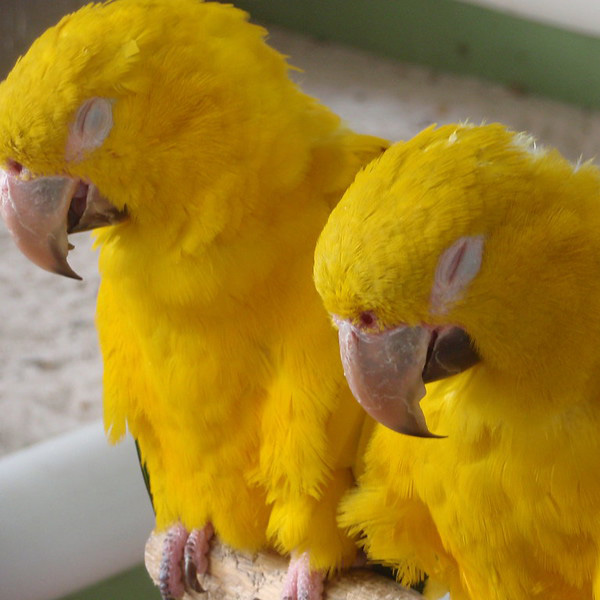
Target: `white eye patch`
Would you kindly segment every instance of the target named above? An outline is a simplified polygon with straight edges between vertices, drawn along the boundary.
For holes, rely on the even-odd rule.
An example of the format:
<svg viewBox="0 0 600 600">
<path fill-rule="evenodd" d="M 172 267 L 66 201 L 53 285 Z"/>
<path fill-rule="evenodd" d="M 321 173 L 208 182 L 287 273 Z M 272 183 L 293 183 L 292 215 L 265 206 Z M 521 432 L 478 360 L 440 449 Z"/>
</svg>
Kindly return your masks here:
<svg viewBox="0 0 600 600">
<path fill-rule="evenodd" d="M 78 161 L 84 158 L 85 153 L 100 147 L 108 136 L 113 126 L 112 103 L 108 98 L 89 98 L 79 107 L 74 122 L 70 127 L 65 152 L 66 161 Z"/>
<path fill-rule="evenodd" d="M 484 244 L 484 236 L 465 236 L 458 239 L 440 255 L 436 269 L 430 299 L 430 310 L 432 314 L 443 315 L 449 312 L 452 307 L 464 294 L 468 286 L 478 273 L 481 267 Z"/>
</svg>

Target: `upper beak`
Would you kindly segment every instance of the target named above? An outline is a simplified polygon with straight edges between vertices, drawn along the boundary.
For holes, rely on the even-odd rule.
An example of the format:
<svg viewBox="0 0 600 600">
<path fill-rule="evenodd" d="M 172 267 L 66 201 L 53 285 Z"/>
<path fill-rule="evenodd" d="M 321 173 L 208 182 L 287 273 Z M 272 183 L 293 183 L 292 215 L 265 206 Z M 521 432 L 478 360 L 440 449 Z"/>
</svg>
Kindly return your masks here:
<svg viewBox="0 0 600 600">
<path fill-rule="evenodd" d="M 336 319 L 339 332 L 340 351 L 346 377 L 353 394 L 367 412 L 375 419 L 392 430 L 418 437 L 440 437 L 429 430 L 422 410 L 419 403 L 426 393 L 424 382 L 429 382 L 455 374 L 475 364 L 480 359 L 466 332 L 456 327 L 435 328 L 426 326 L 402 326 L 382 332 L 370 333 L 360 330 L 349 321 Z"/>
<path fill-rule="evenodd" d="M 67 261 L 69 248 L 68 233 L 87 230 L 121 221 L 125 218 L 126 212 L 117 209 L 101 196 L 94 184 L 87 184 L 78 179 L 64 176 L 30 178 L 26 180 L 7 172 L 0 171 L 0 213 L 19 249 L 35 264 L 46 270 L 76 279 L 81 279 L 71 268 Z"/>
</svg>

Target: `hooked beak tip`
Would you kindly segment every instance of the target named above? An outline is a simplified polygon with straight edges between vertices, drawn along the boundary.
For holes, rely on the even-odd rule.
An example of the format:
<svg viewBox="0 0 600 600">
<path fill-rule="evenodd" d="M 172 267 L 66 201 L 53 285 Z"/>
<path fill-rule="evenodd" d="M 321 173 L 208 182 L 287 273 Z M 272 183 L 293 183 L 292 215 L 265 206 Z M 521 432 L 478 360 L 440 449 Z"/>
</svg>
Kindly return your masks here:
<svg viewBox="0 0 600 600">
<path fill-rule="evenodd" d="M 69 267 L 68 263 L 65 267 L 61 265 L 53 270 L 54 273 L 60 275 L 76 280 L 82 281 L 84 279 Z"/>
<path fill-rule="evenodd" d="M 428 439 L 442 439 L 448 436 L 433 433 L 429 429 L 423 413 L 419 405 L 418 401 L 405 401 L 400 400 L 401 405 L 396 405 L 395 408 L 402 407 L 401 411 L 387 409 L 374 411 L 366 409 L 371 415 L 383 425 L 394 432 L 413 437 Z"/>
<path fill-rule="evenodd" d="M 412 428 L 403 427 L 394 429 L 392 430 L 402 434 L 425 439 L 444 439 L 448 437 L 445 435 L 439 435 L 432 432 L 427 428 L 423 429 L 419 428 L 412 429 Z"/>
<path fill-rule="evenodd" d="M 61 250 L 60 244 L 50 244 L 50 253 L 54 260 L 52 265 L 48 266 L 44 264 L 38 264 L 43 268 L 45 268 L 53 273 L 77 280 L 83 280 L 70 266 L 67 261 L 67 252 L 73 248 L 72 244 L 68 244 L 66 251 Z"/>
</svg>

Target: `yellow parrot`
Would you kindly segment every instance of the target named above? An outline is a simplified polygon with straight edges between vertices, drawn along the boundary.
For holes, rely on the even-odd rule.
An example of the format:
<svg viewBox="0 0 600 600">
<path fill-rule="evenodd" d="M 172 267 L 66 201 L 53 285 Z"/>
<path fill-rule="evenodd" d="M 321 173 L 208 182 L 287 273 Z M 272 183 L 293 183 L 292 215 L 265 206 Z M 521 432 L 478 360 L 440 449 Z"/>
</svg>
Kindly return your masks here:
<svg viewBox="0 0 600 600">
<path fill-rule="evenodd" d="M 352 470 L 364 416 L 345 383 L 335 334 L 312 283 L 313 246 L 330 212 L 359 169 L 384 150 L 386 141 L 349 131 L 332 112 L 301 92 L 289 78 L 286 59 L 264 42 L 265 30 L 247 22 L 247 14 L 229 5 L 195 0 L 118 0 L 87 6 L 66 17 L 37 40 L 0 86 L 0 192 L 2 216 L 22 251 L 44 269 L 76 278 L 66 259 L 70 246 L 66 234 L 96 228 L 101 284 L 98 297 L 97 322 L 104 361 L 104 422 L 111 442 L 116 442 L 129 430 L 136 440 L 149 480 L 158 530 L 167 530 L 160 580 L 161 595 L 173 599 L 198 586 L 196 574 L 207 570 L 208 543 L 214 530 L 229 545 L 248 550 L 271 547 L 293 556 L 283 594 L 284 598 L 320 599 L 323 575 L 352 561 L 356 545 L 335 522 L 339 499 L 353 482 Z"/>
<path fill-rule="evenodd" d="M 498 125 L 451 125 L 427 128 L 408 142 L 395 144 L 360 173 L 332 213 L 317 243 L 314 272 L 317 289 L 336 323 L 346 376 L 357 399 L 379 422 L 370 441 L 357 487 L 342 501 L 340 523 L 361 536 L 369 557 L 397 568 L 399 579 L 409 584 L 427 572 L 435 590 L 448 589 L 452 600 L 600 600 L 600 317 L 600 170 L 590 163 L 571 164 L 555 150 L 537 146 L 532 138 Z"/>
</svg>

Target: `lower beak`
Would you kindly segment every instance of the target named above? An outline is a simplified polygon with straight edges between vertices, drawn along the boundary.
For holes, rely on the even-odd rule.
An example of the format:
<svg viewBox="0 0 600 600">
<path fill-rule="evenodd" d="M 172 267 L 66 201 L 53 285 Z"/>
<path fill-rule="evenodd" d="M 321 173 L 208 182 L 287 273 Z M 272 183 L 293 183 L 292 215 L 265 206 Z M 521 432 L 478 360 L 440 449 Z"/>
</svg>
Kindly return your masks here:
<svg viewBox="0 0 600 600">
<path fill-rule="evenodd" d="M 28 180 L 23 180 L 16 176 L 0 171 L 0 213 L 19 249 L 35 264 L 46 270 L 76 279 L 81 279 L 71 268 L 67 261 L 69 248 L 68 233 L 89 229 L 118 222 L 126 216 L 125 211 L 119 211 L 100 195 L 94 185 L 83 184 L 79 179 L 62 176 L 32 178 Z"/>
</svg>

